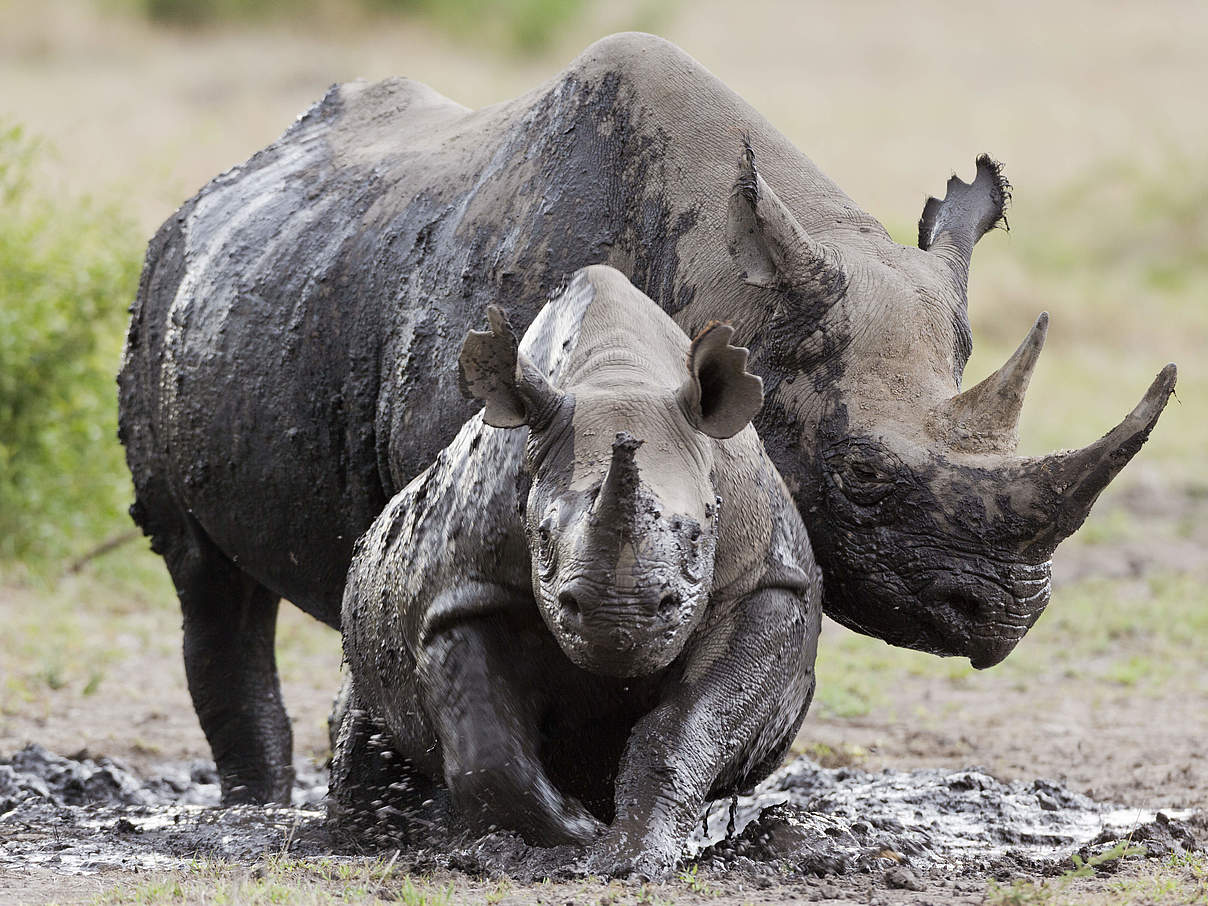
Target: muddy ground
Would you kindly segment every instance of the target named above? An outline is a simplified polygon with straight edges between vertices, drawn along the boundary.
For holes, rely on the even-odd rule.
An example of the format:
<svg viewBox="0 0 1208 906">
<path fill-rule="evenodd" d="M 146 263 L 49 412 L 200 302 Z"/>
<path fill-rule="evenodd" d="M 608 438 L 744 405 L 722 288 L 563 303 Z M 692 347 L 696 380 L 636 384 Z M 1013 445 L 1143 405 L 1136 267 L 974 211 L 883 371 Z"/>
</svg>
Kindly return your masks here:
<svg viewBox="0 0 1208 906">
<path fill-rule="evenodd" d="M 822 695 L 799 736 L 794 758 L 752 799 L 713 805 L 697 859 L 678 876 L 646 893 L 669 901 L 786 902 L 801 900 L 903 903 L 984 902 L 989 884 L 1052 877 L 1070 868 L 1070 854 L 1095 855 L 1121 840 L 1148 846 L 1155 857 L 1208 846 L 1208 769 L 1204 687 L 1183 682 L 1122 685 L 1090 670 L 1068 668 L 1032 677 L 1037 652 L 1021 649 L 1025 670 L 937 676 L 935 658 L 878 666 L 873 648 L 868 670 L 884 672 L 867 713 L 844 715 Z M 216 810 L 217 788 L 183 683 L 174 614 L 163 605 L 138 616 L 156 625 L 128 627 L 130 639 L 97 691 L 86 695 L 71 684 L 5 712 L 0 737 L 0 902 L 88 901 L 102 891 L 150 877 L 176 877 L 201 858 L 253 872 L 284 853 L 305 862 L 343 852 L 322 827 L 326 715 L 340 663 L 335 638 L 287 609 L 283 613 L 282 652 L 285 692 L 295 724 L 300 778 L 292 810 Z M 1208 495 L 1135 487 L 1113 495 L 1102 509 L 1103 525 L 1128 524 L 1125 530 L 1095 534 L 1059 553 L 1054 609 L 1095 576 L 1122 587 L 1158 574 L 1207 578 Z M 543 853 L 503 834 L 480 841 L 433 837 L 425 847 L 403 847 L 391 871 L 417 873 L 458 901 L 484 902 L 504 888 L 515 902 L 628 902 L 643 896 L 640 881 L 604 886 L 576 876 L 574 853 Z M 828 623 L 819 681 L 852 682 L 843 652 L 864 652 L 863 641 Z M 7 589 L 0 598 L 0 616 L 8 618 L 36 604 L 32 590 Z M 1024 644 L 1046 645 L 1044 621 Z M 1124 862 L 1124 872 L 1144 870 L 1135 856 Z M 1173 509 L 1183 530 L 1169 533 Z"/>
</svg>

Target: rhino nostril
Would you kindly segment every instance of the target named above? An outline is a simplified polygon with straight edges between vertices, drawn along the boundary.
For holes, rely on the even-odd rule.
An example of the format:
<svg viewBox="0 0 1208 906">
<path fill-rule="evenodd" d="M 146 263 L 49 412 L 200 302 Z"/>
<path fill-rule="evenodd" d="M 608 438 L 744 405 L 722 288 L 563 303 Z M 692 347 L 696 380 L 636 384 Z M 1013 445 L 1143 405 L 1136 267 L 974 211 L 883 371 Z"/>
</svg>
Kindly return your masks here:
<svg viewBox="0 0 1208 906">
<path fill-rule="evenodd" d="M 576 596 L 567 591 L 562 591 L 558 597 L 559 602 L 564 610 L 576 616 L 580 614 L 580 606 Z"/>
<path fill-rule="evenodd" d="M 662 597 L 658 605 L 658 614 L 661 619 L 668 620 L 673 616 L 680 602 L 679 596 L 674 593 L 668 593 Z"/>
<path fill-rule="evenodd" d="M 982 602 L 972 594 L 961 591 L 953 591 L 946 596 L 946 603 L 958 612 L 971 617 L 978 615 L 982 608 Z"/>
</svg>

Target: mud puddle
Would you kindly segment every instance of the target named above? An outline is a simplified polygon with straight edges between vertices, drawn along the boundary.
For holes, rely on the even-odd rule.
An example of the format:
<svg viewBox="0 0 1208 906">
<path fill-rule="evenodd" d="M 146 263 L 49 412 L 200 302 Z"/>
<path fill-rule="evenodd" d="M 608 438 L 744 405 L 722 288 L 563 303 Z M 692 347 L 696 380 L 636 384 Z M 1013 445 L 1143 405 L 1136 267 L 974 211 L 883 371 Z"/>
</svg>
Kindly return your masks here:
<svg viewBox="0 0 1208 906">
<path fill-rule="evenodd" d="M 891 869 L 909 883 L 913 876 L 950 877 L 1052 872 L 1067 867 L 1070 854 L 1103 852 L 1122 839 L 1147 848 L 1151 857 L 1204 849 L 1208 844 L 1208 815 L 1186 810 L 1150 812 L 1097 802 L 1049 781 L 1003 783 L 977 770 L 868 773 L 848 768 L 824 769 L 799 758 L 772 776 L 751 795 L 710 805 L 689 843 L 688 852 L 703 868 L 766 877 L 851 874 Z M 116 761 L 79 754 L 68 759 L 33 745 L 0 762 L 0 869 L 34 865 L 65 874 L 86 874 L 110 869 L 173 870 L 200 858 L 250 864 L 283 851 L 302 858 L 350 852 L 324 827 L 325 774 L 320 768 L 299 763 L 292 808 L 219 807 L 219 790 L 212 763 L 171 764 L 155 777 L 140 777 Z M 373 848 L 398 858 L 399 866 L 411 871 L 456 870 L 493 877 L 507 875 L 521 880 L 578 877 L 580 853 L 570 848 L 536 849 L 511 834 L 497 833 L 474 839 L 429 829 L 421 846 L 378 837 Z"/>
</svg>

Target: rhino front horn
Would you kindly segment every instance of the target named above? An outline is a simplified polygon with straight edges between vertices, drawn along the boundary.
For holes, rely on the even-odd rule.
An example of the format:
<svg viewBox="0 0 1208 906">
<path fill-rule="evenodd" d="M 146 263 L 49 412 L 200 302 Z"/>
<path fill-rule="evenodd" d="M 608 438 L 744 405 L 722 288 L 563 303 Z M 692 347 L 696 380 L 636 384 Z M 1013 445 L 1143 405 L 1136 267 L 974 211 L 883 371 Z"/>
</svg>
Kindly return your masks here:
<svg viewBox="0 0 1208 906">
<path fill-rule="evenodd" d="M 1079 450 L 1057 453 L 1031 461 L 1034 478 L 1057 501 L 1048 526 L 1028 547 L 1033 559 L 1039 556 L 1047 557 L 1057 545 L 1081 526 L 1098 496 L 1148 439 L 1175 388 L 1177 369 L 1171 362 L 1158 374 L 1141 400 L 1123 421 L 1099 440 Z"/>
<path fill-rule="evenodd" d="M 633 437 L 626 432 L 621 432 L 616 435 L 612 448 L 612 458 L 593 508 L 592 513 L 596 520 L 607 524 L 610 520 L 619 526 L 627 519 L 632 519 L 637 507 L 637 493 L 640 479 L 639 470 L 636 461 L 636 452 L 644 442 Z"/>
</svg>

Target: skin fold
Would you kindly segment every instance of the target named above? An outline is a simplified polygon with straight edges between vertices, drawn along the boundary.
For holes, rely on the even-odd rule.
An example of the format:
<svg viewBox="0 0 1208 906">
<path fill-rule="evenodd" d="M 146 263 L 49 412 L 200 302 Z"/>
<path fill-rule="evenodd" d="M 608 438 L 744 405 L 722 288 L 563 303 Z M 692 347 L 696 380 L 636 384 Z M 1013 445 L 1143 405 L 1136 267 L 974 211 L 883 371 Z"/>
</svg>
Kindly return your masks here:
<svg viewBox="0 0 1208 906">
<path fill-rule="evenodd" d="M 344 644 L 353 692 L 335 750 L 330 812 L 334 828 L 354 826 L 385 795 L 403 815 L 421 801 L 399 792 L 445 786 L 459 818 L 474 829 L 514 828 L 534 844 L 588 844 L 589 871 L 660 876 L 673 866 L 705 800 L 748 788 L 777 766 L 809 708 L 820 619 L 821 580 L 793 502 L 749 424 L 761 402 L 760 381 L 746 371 L 746 351 L 730 345 L 731 329 L 714 324 L 693 341 L 616 270 L 597 266 L 580 271 L 532 324 L 520 347 L 499 309 L 489 309 L 489 330 L 469 333 L 459 360 L 463 388 L 487 404 L 423 473 L 395 496 L 357 546 L 343 605 Z M 373 776 L 382 754 L 369 742 L 377 733 L 390 739 L 394 772 L 384 794 Z M 527 486 L 522 513 L 516 506 L 517 486 Z"/>
</svg>

